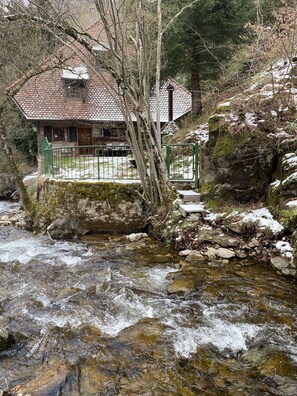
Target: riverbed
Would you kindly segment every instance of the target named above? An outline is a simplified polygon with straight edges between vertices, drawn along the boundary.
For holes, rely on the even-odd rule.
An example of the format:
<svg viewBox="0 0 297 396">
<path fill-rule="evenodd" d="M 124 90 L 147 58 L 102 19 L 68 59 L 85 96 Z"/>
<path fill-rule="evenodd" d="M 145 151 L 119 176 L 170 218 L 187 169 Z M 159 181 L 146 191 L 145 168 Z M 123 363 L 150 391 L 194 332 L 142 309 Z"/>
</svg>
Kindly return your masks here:
<svg viewBox="0 0 297 396">
<path fill-rule="evenodd" d="M 180 259 L 177 252 L 150 238 L 132 244 L 122 235 L 91 235 L 76 241 L 53 241 L 47 236 L 36 236 L 29 232 L 11 227 L 0 227 L 0 316 L 8 322 L 6 329 L 13 338 L 11 345 L 0 353 L 0 389 L 7 395 L 57 395 L 61 396 L 124 395 L 297 395 L 297 281 L 280 277 L 265 263 L 241 261 L 228 263 L 201 263 L 194 268 L 195 289 L 183 295 L 168 295 L 167 291 L 172 273 L 180 269 Z M 12 204 L 0 200 L 0 216 L 13 209 Z"/>
</svg>

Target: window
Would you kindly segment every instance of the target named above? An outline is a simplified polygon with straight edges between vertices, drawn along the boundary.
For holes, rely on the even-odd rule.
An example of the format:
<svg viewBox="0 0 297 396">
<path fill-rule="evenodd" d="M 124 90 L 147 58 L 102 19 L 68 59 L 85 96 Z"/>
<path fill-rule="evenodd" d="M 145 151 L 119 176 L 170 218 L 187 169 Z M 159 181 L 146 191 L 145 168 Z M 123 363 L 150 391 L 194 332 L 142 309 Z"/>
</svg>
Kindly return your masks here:
<svg viewBox="0 0 297 396">
<path fill-rule="evenodd" d="M 103 68 L 105 67 L 105 63 L 108 58 L 109 52 L 109 50 L 107 46 L 103 46 L 99 44 L 97 44 L 92 47 L 92 48 L 94 55 L 94 64 L 96 68 Z"/>
<path fill-rule="evenodd" d="M 115 138 L 123 136 L 123 131 L 119 129 L 115 128 L 108 128 L 107 130 L 107 128 L 103 130 L 104 132 L 104 136 L 107 137 L 111 137 Z"/>
<path fill-rule="evenodd" d="M 82 99 L 84 96 L 84 87 L 82 83 L 77 81 L 73 82 L 73 81 L 69 83 L 66 83 L 65 89 L 66 91 L 66 97 L 69 98 L 75 98 Z"/>
<path fill-rule="evenodd" d="M 66 128 L 53 128 L 53 140 L 56 141 L 68 141 L 68 129 Z"/>
<path fill-rule="evenodd" d="M 87 68 L 84 66 L 78 66 L 80 67 L 75 67 L 62 70 L 62 79 L 65 83 L 65 98 L 80 99 L 85 100 L 86 92 L 86 86 L 89 79 L 89 74 Z"/>
</svg>

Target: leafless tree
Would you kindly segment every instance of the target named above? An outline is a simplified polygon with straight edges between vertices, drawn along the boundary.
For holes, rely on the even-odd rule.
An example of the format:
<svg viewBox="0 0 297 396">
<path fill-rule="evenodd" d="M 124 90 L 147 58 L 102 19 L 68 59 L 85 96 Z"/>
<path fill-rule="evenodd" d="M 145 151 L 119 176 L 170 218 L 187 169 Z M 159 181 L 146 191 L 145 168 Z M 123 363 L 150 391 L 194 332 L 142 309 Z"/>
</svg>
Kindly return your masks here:
<svg viewBox="0 0 297 396">
<path fill-rule="evenodd" d="M 53 2 L 48 1 L 50 8 L 46 10 L 40 4 L 36 8 L 33 1 L 29 2 L 33 5 L 28 13 L 28 8 L 12 2 L 9 7 L 9 13 L 3 18 L 12 23 L 20 19 L 37 28 L 45 30 L 71 49 L 84 60 L 107 88 L 123 114 L 127 128 L 127 139 L 132 149 L 143 188 L 143 197 L 150 207 L 155 207 L 170 202 L 172 191 L 161 148 L 159 103 L 157 99 L 157 124 L 153 118 L 150 100 L 152 88 L 156 83 L 157 96 L 159 91 L 162 36 L 165 29 L 162 25 L 162 0 L 153 1 L 143 0 L 93 0 L 96 9 L 104 31 L 104 39 L 99 36 L 95 42 L 110 51 L 108 59 L 102 57 L 101 62 L 114 78 L 116 85 L 111 85 L 102 69 L 94 68 L 92 60 L 93 55 L 94 39 L 75 21 L 66 14 L 56 11 Z M 195 1 L 187 5 L 184 9 L 188 8 Z M 175 16 L 169 23 L 174 22 Z"/>
</svg>

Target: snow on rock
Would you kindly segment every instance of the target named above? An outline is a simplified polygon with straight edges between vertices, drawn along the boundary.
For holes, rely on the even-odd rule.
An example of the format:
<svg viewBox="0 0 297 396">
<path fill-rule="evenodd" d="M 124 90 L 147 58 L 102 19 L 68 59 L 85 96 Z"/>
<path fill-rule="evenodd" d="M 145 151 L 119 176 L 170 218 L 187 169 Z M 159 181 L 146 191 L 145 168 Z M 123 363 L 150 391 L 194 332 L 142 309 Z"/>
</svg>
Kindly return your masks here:
<svg viewBox="0 0 297 396">
<path fill-rule="evenodd" d="M 286 203 L 286 207 L 287 206 L 292 208 L 297 207 L 297 199 L 293 200 L 292 200 Z"/>
<path fill-rule="evenodd" d="M 260 209 L 252 210 L 250 212 L 244 213 L 242 218 L 241 221 L 243 223 L 254 222 L 258 225 L 260 229 L 269 229 L 272 233 L 272 234 L 276 235 L 280 233 L 284 230 L 284 228 L 278 221 L 274 220 L 272 215 L 269 211 L 268 209 L 264 208 Z"/>
<path fill-rule="evenodd" d="M 284 256 L 288 258 L 292 258 L 293 247 L 288 242 L 280 240 L 282 241 L 276 241 L 275 247 L 280 251 L 282 256 Z"/>
<path fill-rule="evenodd" d="M 286 154 L 283 161 L 283 166 L 286 170 L 290 169 L 295 168 L 297 167 L 297 155 L 294 153 L 288 153 L 290 154 Z"/>
<path fill-rule="evenodd" d="M 289 176 L 285 179 L 283 180 L 282 185 L 285 186 L 286 186 L 292 183 L 297 182 L 297 172 L 295 172 Z"/>
<path fill-rule="evenodd" d="M 242 214 L 242 217 L 240 221 L 243 223 L 254 222 L 258 225 L 261 230 L 266 229 L 271 230 L 272 234 L 276 235 L 280 233 L 284 230 L 283 226 L 278 222 L 274 220 L 272 215 L 267 208 L 263 208 L 261 209 L 253 210 L 249 212 L 245 213 Z"/>
<path fill-rule="evenodd" d="M 219 216 L 219 214 L 215 213 L 209 213 L 205 216 L 205 220 L 211 222 L 217 221 L 216 220 Z"/>
<path fill-rule="evenodd" d="M 276 111 L 272 110 L 271 113 L 272 117 L 277 118 L 277 114 L 278 115 Z"/>
<path fill-rule="evenodd" d="M 284 228 L 280 223 L 273 219 L 272 215 L 266 207 L 261 209 L 253 210 L 246 212 L 239 213 L 241 212 L 235 211 L 233 212 L 226 217 L 226 220 L 229 221 L 228 227 L 235 232 L 241 233 L 242 229 L 244 229 L 246 225 L 251 224 L 256 224 L 258 231 L 271 234 L 275 236 L 283 232 Z"/>
<path fill-rule="evenodd" d="M 281 181 L 277 179 L 278 180 L 275 180 L 272 184 L 271 182 L 270 186 L 272 189 L 273 190 L 277 189 L 280 185 L 281 183 Z"/>
</svg>

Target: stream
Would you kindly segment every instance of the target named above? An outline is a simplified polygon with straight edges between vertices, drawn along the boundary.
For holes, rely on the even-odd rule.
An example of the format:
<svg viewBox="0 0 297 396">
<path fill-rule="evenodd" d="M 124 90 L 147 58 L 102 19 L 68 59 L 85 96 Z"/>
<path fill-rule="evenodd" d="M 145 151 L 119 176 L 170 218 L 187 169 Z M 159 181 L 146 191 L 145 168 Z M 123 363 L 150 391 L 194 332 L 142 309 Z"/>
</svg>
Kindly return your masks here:
<svg viewBox="0 0 297 396">
<path fill-rule="evenodd" d="M 297 281 L 279 276 L 266 263 L 235 261 L 229 264 L 207 263 L 195 266 L 196 289 L 185 295 L 168 295 L 167 290 L 170 282 L 168 274 L 178 270 L 180 259 L 177 252 L 150 238 L 131 244 L 123 235 L 91 235 L 76 241 L 53 241 L 47 236 L 36 236 L 29 232 L 9 226 L 0 227 L 0 319 L 6 323 L 6 329 L 13 339 L 9 347 L 0 349 L 0 395 L 62 396 L 163 395 L 237 395 L 297 395 Z M 16 203 L 0 201 L 0 217 L 14 208 Z"/>
</svg>

